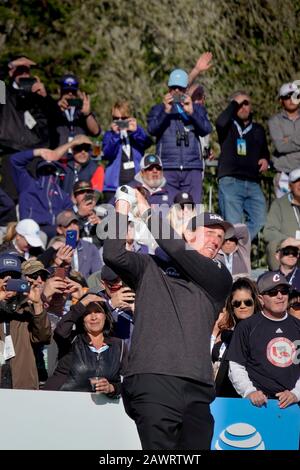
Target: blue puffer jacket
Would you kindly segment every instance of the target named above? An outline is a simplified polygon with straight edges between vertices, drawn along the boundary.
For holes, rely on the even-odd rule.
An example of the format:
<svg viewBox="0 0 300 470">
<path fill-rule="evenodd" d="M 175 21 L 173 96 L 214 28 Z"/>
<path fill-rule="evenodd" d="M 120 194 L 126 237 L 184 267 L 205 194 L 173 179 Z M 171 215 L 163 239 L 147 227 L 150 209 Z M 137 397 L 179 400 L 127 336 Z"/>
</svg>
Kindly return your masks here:
<svg viewBox="0 0 300 470">
<path fill-rule="evenodd" d="M 148 127 L 148 132 L 152 135 L 156 137 L 156 153 L 161 157 L 164 170 L 169 169 L 203 169 L 200 141 L 199 136 L 204 136 L 212 132 L 212 127 L 208 119 L 206 109 L 202 106 L 197 104 L 193 104 L 193 113 L 190 115 L 178 113 L 178 107 L 181 105 L 173 104 L 172 113 L 166 113 L 163 104 L 153 106 L 147 117 Z M 185 143 L 183 136 L 185 129 L 189 141 Z M 183 138 L 178 142 L 177 134 Z"/>
<path fill-rule="evenodd" d="M 103 141 L 103 158 L 109 162 L 109 163 L 105 170 L 104 191 L 116 191 L 119 185 L 119 179 L 121 166 L 122 152 L 122 143 L 119 134 L 112 131 L 107 131 L 104 136 Z M 129 139 L 136 173 L 140 170 L 140 161 L 145 151 L 152 143 L 152 141 L 143 128 L 137 125 L 137 130 L 133 132 L 128 132 Z"/>
<path fill-rule="evenodd" d="M 44 224 L 55 225 L 56 215 L 66 209 L 72 209 L 73 204 L 70 198 L 60 187 L 58 181 L 58 176 L 52 175 L 43 176 L 39 174 L 39 170 L 48 163 L 37 159 L 38 163 L 35 172 L 35 178 L 26 167 L 34 159 L 33 150 L 22 151 L 11 156 L 12 175 L 19 195 L 19 205 L 20 219 L 31 218 L 39 224 Z M 56 168 L 60 168 L 59 164 L 55 163 Z"/>
</svg>

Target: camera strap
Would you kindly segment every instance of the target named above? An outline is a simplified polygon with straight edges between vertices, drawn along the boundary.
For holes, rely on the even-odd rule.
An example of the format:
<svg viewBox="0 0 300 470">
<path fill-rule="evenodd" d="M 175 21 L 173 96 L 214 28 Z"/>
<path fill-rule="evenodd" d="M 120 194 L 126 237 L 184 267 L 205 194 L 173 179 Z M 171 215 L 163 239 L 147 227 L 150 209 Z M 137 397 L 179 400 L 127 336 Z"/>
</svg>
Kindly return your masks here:
<svg viewBox="0 0 300 470">
<path fill-rule="evenodd" d="M 184 121 L 189 121 L 189 117 L 188 116 L 180 105 L 176 104 L 176 107 L 178 112 Z"/>
</svg>

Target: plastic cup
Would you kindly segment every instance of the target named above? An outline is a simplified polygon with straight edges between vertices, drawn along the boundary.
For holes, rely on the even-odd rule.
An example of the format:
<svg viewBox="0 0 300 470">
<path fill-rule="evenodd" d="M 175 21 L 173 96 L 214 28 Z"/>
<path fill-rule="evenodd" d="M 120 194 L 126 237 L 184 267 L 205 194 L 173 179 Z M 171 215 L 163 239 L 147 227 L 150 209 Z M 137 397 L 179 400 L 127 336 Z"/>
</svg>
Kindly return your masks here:
<svg viewBox="0 0 300 470">
<path fill-rule="evenodd" d="M 96 391 L 96 385 L 98 381 L 101 377 L 95 376 L 96 377 L 91 377 L 89 378 L 92 389 L 93 392 L 96 393 L 101 393 Z"/>
</svg>

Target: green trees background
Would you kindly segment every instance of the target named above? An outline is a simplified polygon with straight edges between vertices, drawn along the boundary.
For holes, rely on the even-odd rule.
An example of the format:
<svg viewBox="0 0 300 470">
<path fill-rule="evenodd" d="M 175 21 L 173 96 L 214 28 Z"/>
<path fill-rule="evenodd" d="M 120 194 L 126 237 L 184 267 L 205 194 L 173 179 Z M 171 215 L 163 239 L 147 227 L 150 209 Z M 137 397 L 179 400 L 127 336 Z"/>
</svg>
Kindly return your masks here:
<svg viewBox="0 0 300 470">
<path fill-rule="evenodd" d="M 91 94 L 93 105 L 105 129 L 109 122 L 110 108 L 116 97 L 131 97 L 137 117 L 144 122 L 148 110 L 165 93 L 168 74 L 172 68 L 179 67 L 190 70 L 201 52 L 208 50 L 214 54 L 214 67 L 200 78 L 207 91 L 207 107 L 213 121 L 224 105 L 227 98 L 234 89 L 245 88 L 253 95 L 256 119 L 265 124 L 268 117 L 277 109 L 276 92 L 281 83 L 294 79 L 300 79 L 299 60 L 299 30 L 300 0 L 150 0 L 146 1 L 140 0 L 0 0 L 0 43 L 1 51 L 0 64 L 4 65 L 11 56 L 25 53 L 39 64 L 38 74 L 44 79 L 50 91 L 55 95 L 58 91 L 57 80 L 66 71 L 75 72 L 81 79 L 82 88 Z"/>
<path fill-rule="evenodd" d="M 58 79 L 66 72 L 72 72 L 80 77 L 82 89 L 91 95 L 93 107 L 105 131 L 110 122 L 110 109 L 115 99 L 128 98 L 133 102 L 136 116 L 144 126 L 147 113 L 152 105 L 160 101 L 165 92 L 168 75 L 173 68 L 178 67 L 190 70 L 202 52 L 212 51 L 214 66 L 198 79 L 206 88 L 208 112 L 213 123 L 226 104 L 228 96 L 236 89 L 246 89 L 252 96 L 255 119 L 266 127 L 267 119 L 278 109 L 277 96 L 278 88 L 282 83 L 300 78 L 299 56 L 300 32 L 299 24 L 300 0 L 60 0 L 0 0 L 0 69 L 5 77 L 7 61 L 17 55 L 26 55 L 40 64 L 36 72 L 45 83 L 54 97 L 58 94 Z M 213 203 L 216 210 L 216 182 L 214 178 L 205 178 L 205 202 L 208 203 L 209 185 L 213 184 Z M 211 138 L 217 151 L 215 132 Z M 264 249 L 260 248 L 258 255 L 259 260 Z M 269 200 L 268 192 L 264 183 L 265 194 Z"/>
</svg>

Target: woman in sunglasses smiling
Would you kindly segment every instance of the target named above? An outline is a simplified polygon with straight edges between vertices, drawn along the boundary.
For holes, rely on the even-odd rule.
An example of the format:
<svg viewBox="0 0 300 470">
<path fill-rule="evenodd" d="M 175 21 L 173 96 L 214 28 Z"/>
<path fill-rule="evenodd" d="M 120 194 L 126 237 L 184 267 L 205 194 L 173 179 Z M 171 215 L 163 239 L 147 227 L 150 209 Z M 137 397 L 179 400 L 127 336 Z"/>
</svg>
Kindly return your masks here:
<svg viewBox="0 0 300 470">
<path fill-rule="evenodd" d="M 232 291 L 227 299 L 225 308 L 221 318 L 217 323 L 214 330 L 216 338 L 215 343 L 212 349 L 212 359 L 216 373 L 215 379 L 216 383 L 216 392 L 217 396 L 228 397 L 238 397 L 228 377 L 228 361 L 226 360 L 227 350 L 231 340 L 234 329 L 239 322 L 248 318 L 257 312 L 261 310 L 261 305 L 258 296 L 257 289 L 254 282 L 245 277 L 241 277 L 234 282 L 232 287 Z"/>
</svg>

